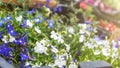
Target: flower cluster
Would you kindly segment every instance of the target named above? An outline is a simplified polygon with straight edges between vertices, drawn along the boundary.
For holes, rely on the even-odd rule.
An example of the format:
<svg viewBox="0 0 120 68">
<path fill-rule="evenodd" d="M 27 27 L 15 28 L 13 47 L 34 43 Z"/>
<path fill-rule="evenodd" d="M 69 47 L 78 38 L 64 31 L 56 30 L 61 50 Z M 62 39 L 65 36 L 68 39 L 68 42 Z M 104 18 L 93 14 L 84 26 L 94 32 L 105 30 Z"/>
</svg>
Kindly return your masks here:
<svg viewBox="0 0 120 68">
<path fill-rule="evenodd" d="M 50 14 L 52 11 L 48 8 L 43 7 L 41 10 L 33 9 L 28 11 L 24 10 L 16 9 L 8 15 L 6 15 L 0 14 L 0 56 L 6 59 L 9 63 L 13 64 L 22 68 L 32 68 L 44 66 L 49 66 L 55 68 L 77 68 L 79 62 L 83 61 L 94 60 L 104 60 L 108 61 L 116 67 L 118 67 L 117 64 L 118 66 L 120 62 L 115 59 L 120 60 L 119 53 L 120 55 L 119 50 L 120 40 L 116 41 L 109 41 L 109 38 L 108 40 L 107 36 L 96 34 L 98 33 L 97 29 L 96 24 L 86 21 L 88 22 L 83 24 L 79 23 L 75 23 L 74 25 L 67 25 L 62 21 L 60 20 L 61 16 L 54 14 L 51 17 Z M 58 9 L 62 13 L 61 8 L 56 8 L 55 10 L 54 8 L 55 13 L 57 11 L 56 9 Z M 17 11 L 19 11 L 22 13 L 17 13 Z M 105 39 L 102 38 L 104 37 Z"/>
</svg>

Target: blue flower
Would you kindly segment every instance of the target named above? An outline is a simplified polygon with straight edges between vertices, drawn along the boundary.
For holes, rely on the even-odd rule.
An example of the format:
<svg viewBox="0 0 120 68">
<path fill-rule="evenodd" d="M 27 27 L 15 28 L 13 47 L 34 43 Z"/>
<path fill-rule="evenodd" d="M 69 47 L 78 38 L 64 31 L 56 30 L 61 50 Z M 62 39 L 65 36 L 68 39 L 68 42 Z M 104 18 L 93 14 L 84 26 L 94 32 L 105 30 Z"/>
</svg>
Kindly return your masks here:
<svg viewBox="0 0 120 68">
<path fill-rule="evenodd" d="M 53 8 L 53 12 L 57 12 L 61 13 L 62 11 L 62 7 L 60 6 L 58 7 Z"/>
<path fill-rule="evenodd" d="M 90 27 L 86 28 L 86 30 L 91 31 L 93 31 L 93 27 L 91 25 Z"/>
<path fill-rule="evenodd" d="M 7 33 L 11 35 L 12 36 L 16 36 L 16 31 L 15 31 L 13 26 L 12 26 L 10 22 L 9 21 L 6 25 Z"/>
<path fill-rule="evenodd" d="M 50 28 L 54 28 L 54 20 L 48 20 L 48 27 Z"/>
<path fill-rule="evenodd" d="M 20 55 L 21 59 L 21 61 L 24 61 L 29 59 L 29 57 L 25 54 L 21 53 Z"/>
<path fill-rule="evenodd" d="M 7 31 L 9 35 L 10 34 L 12 36 L 16 36 L 17 34 L 15 30 L 9 30 Z"/>
<path fill-rule="evenodd" d="M 4 23 L 4 21 L 0 21 L 0 28 Z"/>
<path fill-rule="evenodd" d="M 26 21 L 28 20 L 24 20 L 24 22 L 19 25 L 24 28 L 28 28 Z"/>
<path fill-rule="evenodd" d="M 4 37 L 2 35 L 3 33 L 4 32 L 0 32 L 0 39 Z"/>
<path fill-rule="evenodd" d="M 39 17 L 34 19 L 37 24 L 42 23 L 42 21 Z"/>
<path fill-rule="evenodd" d="M 58 12 L 62 13 L 60 12 L 62 12 L 62 7 L 58 7 Z"/>
<path fill-rule="evenodd" d="M 75 64 L 77 61 L 76 59 L 73 60 Z"/>
<path fill-rule="evenodd" d="M 6 44 L 4 44 L 0 46 L 0 55 L 3 55 L 7 58 L 11 56 L 11 54 L 12 48 L 6 46 Z"/>
<path fill-rule="evenodd" d="M 10 30 L 14 30 L 14 28 L 10 22 L 9 21 L 6 25 L 6 29 Z"/>
<path fill-rule="evenodd" d="M 31 65 L 27 65 L 27 66 L 24 67 L 26 68 L 31 68 Z"/>
<path fill-rule="evenodd" d="M 28 14 L 32 14 L 36 12 L 36 9 L 34 7 L 32 10 L 25 12 Z"/>
<path fill-rule="evenodd" d="M 8 17 L 2 19 L 3 22 L 8 22 L 8 20 L 12 20 L 12 19 L 11 15 L 8 15 Z"/>
<path fill-rule="evenodd" d="M 11 15 L 8 15 L 7 20 L 12 20 L 12 19 Z"/>
<path fill-rule="evenodd" d="M 57 7 L 53 8 L 53 12 L 57 12 L 57 8 L 55 8 Z"/>
<path fill-rule="evenodd" d="M 29 42 L 28 41 L 28 37 L 26 33 L 23 37 L 19 37 L 21 38 L 15 40 L 15 44 L 17 45 L 21 44 L 19 45 L 27 45 L 25 43 Z"/>
</svg>

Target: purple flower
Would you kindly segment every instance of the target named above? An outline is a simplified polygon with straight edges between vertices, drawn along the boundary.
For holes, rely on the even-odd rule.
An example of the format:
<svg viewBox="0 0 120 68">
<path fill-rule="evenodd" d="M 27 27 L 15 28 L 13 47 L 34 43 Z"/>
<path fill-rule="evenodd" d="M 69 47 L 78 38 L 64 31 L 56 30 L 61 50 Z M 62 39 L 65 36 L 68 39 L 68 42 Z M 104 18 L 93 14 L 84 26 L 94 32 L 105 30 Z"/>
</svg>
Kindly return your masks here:
<svg viewBox="0 0 120 68">
<path fill-rule="evenodd" d="M 54 28 L 54 20 L 48 20 L 48 27 L 50 28 Z"/>
<path fill-rule="evenodd" d="M 21 59 L 21 61 L 24 61 L 29 59 L 29 57 L 25 54 L 21 53 L 20 55 Z"/>
<path fill-rule="evenodd" d="M 64 68 L 66 68 L 66 66 L 61 67 Z"/>
<path fill-rule="evenodd" d="M 94 36 L 94 38 L 96 41 L 100 41 L 102 39 L 100 37 Z"/>
<path fill-rule="evenodd" d="M 86 23 L 84 24 L 91 24 L 93 23 L 89 20 L 84 22 Z"/>
<path fill-rule="evenodd" d="M 103 34 L 100 35 L 99 38 L 103 39 L 105 36 L 104 32 Z"/>
<path fill-rule="evenodd" d="M 3 55 L 7 58 L 13 55 L 11 55 L 12 48 L 11 48 L 7 46 L 5 45 L 7 44 L 2 44 L 4 45 L 0 46 L 0 55 Z"/>
<path fill-rule="evenodd" d="M 77 61 L 76 59 L 73 60 L 75 64 Z"/>
<path fill-rule="evenodd" d="M 62 7 L 58 7 L 58 12 L 62 13 L 60 12 L 62 12 Z"/>
<path fill-rule="evenodd" d="M 57 12 L 61 13 L 62 11 L 62 7 L 60 6 L 58 7 L 53 8 L 53 12 Z"/>
<path fill-rule="evenodd" d="M 46 0 L 47 3 L 50 3 L 50 0 Z"/>
</svg>

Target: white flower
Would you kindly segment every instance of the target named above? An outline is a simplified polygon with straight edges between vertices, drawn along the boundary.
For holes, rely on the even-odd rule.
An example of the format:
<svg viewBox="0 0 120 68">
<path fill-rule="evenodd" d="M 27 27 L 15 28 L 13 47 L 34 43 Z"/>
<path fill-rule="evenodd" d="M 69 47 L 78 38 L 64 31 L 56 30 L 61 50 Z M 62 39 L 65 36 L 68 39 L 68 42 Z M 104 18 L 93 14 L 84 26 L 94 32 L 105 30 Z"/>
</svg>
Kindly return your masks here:
<svg viewBox="0 0 120 68">
<path fill-rule="evenodd" d="M 15 19 L 18 21 L 21 22 L 22 20 L 22 16 L 21 15 Z"/>
<path fill-rule="evenodd" d="M 57 38 L 58 38 L 56 33 L 54 32 L 56 31 L 52 31 L 51 34 L 51 36 L 49 36 L 55 40 L 57 40 Z"/>
<path fill-rule="evenodd" d="M 71 63 L 69 66 L 69 68 L 78 68 L 78 67 L 75 63 Z"/>
<path fill-rule="evenodd" d="M 90 49 L 94 49 L 95 46 L 91 43 L 89 42 L 85 42 L 84 45 L 88 47 Z"/>
<path fill-rule="evenodd" d="M 108 57 L 109 55 L 110 57 L 110 49 L 104 48 L 103 47 L 102 52 L 103 55 Z"/>
<path fill-rule="evenodd" d="M 79 33 L 81 34 L 85 34 L 85 30 L 80 29 Z"/>
<path fill-rule="evenodd" d="M 60 58 L 56 58 L 55 61 L 54 66 L 58 66 L 59 68 L 63 68 L 61 67 L 66 66 L 66 60 L 64 58 L 58 57 Z"/>
<path fill-rule="evenodd" d="M 25 62 L 25 66 L 27 66 L 31 64 L 31 62 Z"/>
<path fill-rule="evenodd" d="M 10 35 L 9 42 L 11 42 L 15 41 L 15 39 L 12 35 L 11 37 Z"/>
<path fill-rule="evenodd" d="M 38 68 L 42 66 L 37 63 L 34 64 L 36 65 L 32 65 L 32 68 Z"/>
<path fill-rule="evenodd" d="M 47 54 L 46 51 L 48 50 L 47 47 L 40 45 L 39 46 L 35 46 L 34 49 L 36 53 L 42 53 L 40 54 L 44 53 Z"/>
<path fill-rule="evenodd" d="M 41 19 L 37 18 L 33 20 L 35 20 L 35 22 L 39 22 L 40 20 Z"/>
<path fill-rule="evenodd" d="M 87 24 L 78 24 L 78 26 L 82 29 L 86 29 L 87 28 Z"/>
<path fill-rule="evenodd" d="M 6 34 L 4 37 L 3 35 L 2 41 L 5 43 L 9 42 L 8 41 Z"/>
<path fill-rule="evenodd" d="M 26 20 L 26 24 L 27 26 L 32 27 L 33 26 L 32 21 L 28 20 Z"/>
<path fill-rule="evenodd" d="M 94 55 L 99 55 L 100 53 L 100 51 L 99 50 L 95 50 L 94 53 Z"/>
<path fill-rule="evenodd" d="M 38 26 L 36 27 L 34 27 L 34 28 L 37 33 L 41 33 L 41 31 Z"/>
<path fill-rule="evenodd" d="M 58 53 L 58 49 L 53 46 L 51 46 L 52 48 L 52 52 L 57 53 Z"/>
<path fill-rule="evenodd" d="M 49 36 L 60 43 L 63 43 L 65 41 L 63 40 L 61 35 L 57 33 L 54 32 L 56 31 L 52 31 L 51 34 L 51 36 Z"/>
<path fill-rule="evenodd" d="M 74 34 L 74 30 L 73 27 L 69 27 L 68 30 L 69 33 Z"/>
<path fill-rule="evenodd" d="M 48 55 L 47 51 L 49 49 L 44 45 L 46 45 L 45 42 L 47 41 L 44 40 L 39 41 L 41 42 L 36 42 L 36 46 L 34 47 L 34 51 L 37 53 L 41 53 L 39 54 L 46 53 L 44 54 Z"/>
<path fill-rule="evenodd" d="M 84 42 L 85 38 L 85 36 L 84 35 L 80 35 L 79 40 L 79 42 Z"/>
<path fill-rule="evenodd" d="M 70 45 L 66 44 L 65 43 L 66 49 L 66 50 L 68 53 L 70 49 Z"/>
</svg>

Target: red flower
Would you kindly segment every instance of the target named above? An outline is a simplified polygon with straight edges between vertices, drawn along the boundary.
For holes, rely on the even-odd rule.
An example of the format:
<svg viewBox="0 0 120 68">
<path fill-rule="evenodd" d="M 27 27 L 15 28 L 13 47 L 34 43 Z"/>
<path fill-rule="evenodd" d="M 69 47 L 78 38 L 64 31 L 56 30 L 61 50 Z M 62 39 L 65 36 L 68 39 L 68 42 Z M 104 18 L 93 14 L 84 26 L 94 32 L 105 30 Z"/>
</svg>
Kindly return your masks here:
<svg viewBox="0 0 120 68">
<path fill-rule="evenodd" d="M 113 23 L 109 23 L 106 27 L 106 30 L 110 31 L 110 32 L 114 30 L 116 27 Z"/>
<path fill-rule="evenodd" d="M 100 24 L 98 24 L 102 27 L 105 27 L 105 22 L 104 21 L 100 21 Z"/>
<path fill-rule="evenodd" d="M 85 2 L 80 2 L 79 5 L 79 7 L 85 10 L 87 10 L 88 6 Z"/>
</svg>

